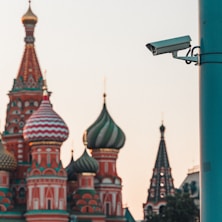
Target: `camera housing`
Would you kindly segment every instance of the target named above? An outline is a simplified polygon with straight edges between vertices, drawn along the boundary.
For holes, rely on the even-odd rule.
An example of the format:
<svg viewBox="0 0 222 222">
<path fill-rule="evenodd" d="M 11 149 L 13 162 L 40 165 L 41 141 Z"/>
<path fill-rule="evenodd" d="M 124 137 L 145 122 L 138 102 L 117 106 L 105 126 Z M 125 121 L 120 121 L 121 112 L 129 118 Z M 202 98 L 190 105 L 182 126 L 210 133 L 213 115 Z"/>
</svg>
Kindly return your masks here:
<svg viewBox="0 0 222 222">
<path fill-rule="evenodd" d="M 191 47 L 190 41 L 191 43 L 191 38 L 188 34 L 187 36 L 183 36 L 170 39 L 163 40 L 155 42 L 149 43 L 145 46 L 152 52 L 153 55 L 157 55 L 167 53 L 171 53 L 176 52 L 180 50 L 186 49 L 190 47 Z"/>
</svg>

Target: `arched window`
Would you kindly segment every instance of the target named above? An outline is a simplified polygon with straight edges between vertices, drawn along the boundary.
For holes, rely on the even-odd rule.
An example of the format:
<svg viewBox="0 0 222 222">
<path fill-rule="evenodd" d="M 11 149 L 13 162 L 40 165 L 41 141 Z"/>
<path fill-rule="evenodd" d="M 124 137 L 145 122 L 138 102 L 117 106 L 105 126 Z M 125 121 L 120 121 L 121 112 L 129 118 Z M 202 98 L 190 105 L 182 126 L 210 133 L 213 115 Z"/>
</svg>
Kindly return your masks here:
<svg viewBox="0 0 222 222">
<path fill-rule="evenodd" d="M 26 194 L 24 186 L 23 188 L 22 186 L 19 190 L 19 198 L 25 198 Z"/>
<path fill-rule="evenodd" d="M 165 215 L 165 206 L 163 205 L 161 205 L 159 209 L 159 213 L 163 218 Z"/>
<path fill-rule="evenodd" d="M 29 162 L 32 163 L 32 156 L 33 155 L 29 154 Z"/>
<path fill-rule="evenodd" d="M 110 214 L 110 203 L 106 203 L 105 206 L 105 213 L 108 217 Z"/>
<path fill-rule="evenodd" d="M 47 209 L 50 210 L 51 210 L 51 199 L 48 199 L 47 202 Z"/>
<path fill-rule="evenodd" d="M 148 206 L 147 209 L 148 214 L 152 214 L 153 208 L 152 210 L 152 206 Z"/>
</svg>

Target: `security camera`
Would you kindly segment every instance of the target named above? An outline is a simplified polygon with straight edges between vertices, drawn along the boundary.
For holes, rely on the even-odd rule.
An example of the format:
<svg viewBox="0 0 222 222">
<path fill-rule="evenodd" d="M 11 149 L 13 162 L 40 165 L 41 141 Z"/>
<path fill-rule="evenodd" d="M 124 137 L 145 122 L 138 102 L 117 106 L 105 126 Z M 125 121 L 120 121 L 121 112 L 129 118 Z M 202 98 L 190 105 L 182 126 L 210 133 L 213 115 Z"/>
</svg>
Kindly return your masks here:
<svg viewBox="0 0 222 222">
<path fill-rule="evenodd" d="M 186 36 L 184 36 L 170 39 L 149 43 L 145 46 L 154 54 L 152 55 L 157 55 L 167 53 L 172 53 L 176 52 L 180 50 L 186 49 L 190 47 L 191 47 L 191 43 L 190 45 L 191 39 L 189 35 Z"/>
</svg>

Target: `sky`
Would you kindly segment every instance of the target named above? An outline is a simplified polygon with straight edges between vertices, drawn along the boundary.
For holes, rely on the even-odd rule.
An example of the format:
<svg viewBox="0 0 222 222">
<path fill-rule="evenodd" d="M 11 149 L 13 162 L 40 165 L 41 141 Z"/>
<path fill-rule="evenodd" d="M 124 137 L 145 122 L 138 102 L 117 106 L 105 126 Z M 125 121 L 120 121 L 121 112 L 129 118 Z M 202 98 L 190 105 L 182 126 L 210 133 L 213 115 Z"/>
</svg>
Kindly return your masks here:
<svg viewBox="0 0 222 222">
<path fill-rule="evenodd" d="M 162 120 L 166 128 L 165 133 L 165 139 L 175 187 L 179 187 L 186 176 L 189 168 L 199 164 L 199 68 L 193 64 L 187 65 L 184 61 L 173 59 L 170 53 L 154 57 L 145 45 L 150 42 L 187 35 L 192 37 L 192 46 L 199 46 L 198 33 L 198 1 L 157 0 L 32 0 L 32 9 L 39 19 L 35 29 L 36 50 L 42 71 L 47 70 L 46 76 L 49 91 L 52 91 L 51 102 L 55 111 L 62 117 L 69 127 L 70 133 L 68 140 L 64 143 L 61 149 L 61 157 L 64 167 L 69 163 L 71 156 L 71 149 L 74 149 L 74 159 L 79 158 L 85 149 L 82 140 L 83 133 L 96 119 L 102 110 L 104 90 L 107 95 L 107 109 L 116 123 L 126 133 L 126 143 L 119 153 L 117 164 L 117 172 L 122 179 L 123 189 L 123 204 L 129 208 L 135 219 L 143 219 L 143 213 L 142 204 L 146 202 L 147 194 L 160 140 L 160 127 Z M 6 106 L 9 100 L 7 94 L 11 90 L 14 78 L 16 77 L 24 50 L 24 40 L 25 34 L 21 18 L 28 8 L 28 0 L 0 0 L 0 25 L 1 29 L 0 44 L 0 76 L 1 80 L 0 93 L 0 107 L 1 131 L 3 131 L 5 122 Z M 179 54 L 186 55 L 186 49 Z"/>
</svg>

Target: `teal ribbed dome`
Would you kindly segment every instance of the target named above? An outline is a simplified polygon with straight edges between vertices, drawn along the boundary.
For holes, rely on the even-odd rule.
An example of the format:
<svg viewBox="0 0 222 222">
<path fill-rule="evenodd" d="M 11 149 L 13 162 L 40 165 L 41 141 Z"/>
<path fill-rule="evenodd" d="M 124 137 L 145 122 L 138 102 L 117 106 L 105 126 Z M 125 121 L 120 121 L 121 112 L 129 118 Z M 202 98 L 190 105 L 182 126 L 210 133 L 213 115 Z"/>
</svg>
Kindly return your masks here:
<svg viewBox="0 0 222 222">
<path fill-rule="evenodd" d="M 99 167 L 98 163 L 94 158 L 89 156 L 85 148 L 84 152 L 80 158 L 75 161 L 75 171 L 78 173 L 95 173 L 97 172 Z"/>
<path fill-rule="evenodd" d="M 66 169 L 67 174 L 68 178 L 68 181 L 75 181 L 77 180 L 77 176 L 75 166 L 75 162 L 73 156 L 73 151 L 72 149 L 72 153 L 70 162 L 65 169 Z"/>
<path fill-rule="evenodd" d="M 97 119 L 87 130 L 87 140 L 88 144 L 87 147 L 91 149 L 104 148 L 111 148 L 118 149 L 122 148 L 125 142 L 125 135 L 123 131 L 118 127 L 111 117 L 106 107 L 106 104 L 104 103 L 102 111 Z"/>
</svg>

